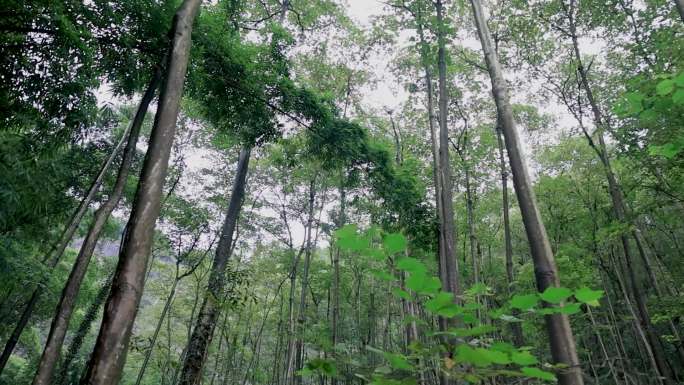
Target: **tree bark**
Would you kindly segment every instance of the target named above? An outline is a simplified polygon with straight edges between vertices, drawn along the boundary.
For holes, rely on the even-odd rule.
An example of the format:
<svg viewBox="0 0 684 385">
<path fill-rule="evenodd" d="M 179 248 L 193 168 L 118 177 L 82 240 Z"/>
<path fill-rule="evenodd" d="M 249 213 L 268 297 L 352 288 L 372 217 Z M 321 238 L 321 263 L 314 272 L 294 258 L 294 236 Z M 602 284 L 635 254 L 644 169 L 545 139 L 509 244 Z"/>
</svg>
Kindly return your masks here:
<svg viewBox="0 0 684 385">
<path fill-rule="evenodd" d="M 555 261 L 541 216 L 538 209 L 535 195 L 530 180 L 516 129 L 506 83 L 503 74 L 481 4 L 479 0 L 470 0 L 485 60 L 492 84 L 492 91 L 505 141 L 517 196 L 535 268 L 535 276 L 538 290 L 542 292 L 548 288 L 560 286 Z M 568 316 L 563 314 L 545 315 L 546 326 L 549 336 L 553 361 L 568 366 L 558 374 L 560 385 L 583 385 L 582 373 Z"/>
<path fill-rule="evenodd" d="M 131 124 L 130 132 L 114 186 L 108 200 L 96 211 L 95 216 L 72 268 L 70 275 L 62 292 L 51 326 L 36 374 L 33 380 L 33 385 L 49 385 L 59 358 L 62 345 L 68 328 L 80 287 L 102 231 L 110 215 L 119 203 L 125 187 L 134 157 L 141 127 L 149 105 L 153 99 L 161 77 L 161 68 L 156 68 L 147 89 L 142 98 L 140 104 Z"/>
<path fill-rule="evenodd" d="M 432 167 L 433 171 L 433 180 L 435 191 L 435 203 L 437 215 L 441 223 L 442 214 L 441 201 L 441 182 L 439 170 L 439 146 L 436 128 L 434 123 L 435 119 L 434 114 L 434 94 L 432 79 L 432 73 L 428 59 L 428 48 L 424 32 L 422 14 L 419 9 L 415 14 L 420 47 L 421 60 L 424 72 L 424 80 L 426 84 L 427 109 L 428 127 L 430 131 L 431 149 L 433 163 Z M 441 282 L 447 282 L 444 252 L 444 237 L 440 226 L 438 237 L 438 269 Z M 446 324 L 442 318 L 440 318 L 440 323 L 445 331 L 446 329 Z"/>
<path fill-rule="evenodd" d="M 437 0 L 436 5 L 438 25 L 438 56 L 439 110 L 439 162 L 438 166 L 441 185 L 440 201 L 442 212 L 440 220 L 440 230 L 443 242 L 443 254 L 441 258 L 445 269 L 446 282 L 442 282 L 445 288 L 456 296 L 460 294 L 459 270 L 455 252 L 456 236 L 454 218 L 451 171 L 449 152 L 449 136 L 447 122 L 448 117 L 447 108 L 446 59 L 443 7 L 442 0 Z"/>
<path fill-rule="evenodd" d="M 206 354 L 210 343 L 219 313 L 225 285 L 225 269 L 231 254 L 231 246 L 244 196 L 251 148 L 245 147 L 240 151 L 235 178 L 232 189 L 230 200 L 213 263 L 208 285 L 192 335 L 189 340 L 183 365 L 178 385 L 194 385 L 199 383 Z"/>
<path fill-rule="evenodd" d="M 171 51 L 168 57 L 166 77 L 162 85 L 157 112 L 149 143 L 131 214 L 120 253 L 115 277 L 110 295 L 107 301 L 99 334 L 84 376 L 81 380 L 81 385 L 110 385 L 118 383 L 124 363 L 131 332 L 144 286 L 145 271 L 152 243 L 155 225 L 160 210 L 162 189 L 167 171 L 170 153 L 175 134 L 177 120 L 189 58 L 192 26 L 201 4 L 201 0 L 184 0 L 173 18 Z"/>
</svg>

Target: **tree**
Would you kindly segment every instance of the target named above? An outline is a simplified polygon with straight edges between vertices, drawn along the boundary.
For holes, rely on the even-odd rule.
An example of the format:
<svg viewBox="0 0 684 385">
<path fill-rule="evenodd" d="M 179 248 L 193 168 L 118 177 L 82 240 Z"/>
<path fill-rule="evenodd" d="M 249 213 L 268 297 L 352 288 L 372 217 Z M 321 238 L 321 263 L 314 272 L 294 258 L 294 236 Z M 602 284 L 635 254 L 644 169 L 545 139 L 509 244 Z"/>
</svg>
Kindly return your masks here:
<svg viewBox="0 0 684 385">
<path fill-rule="evenodd" d="M 167 168 L 169 156 L 175 133 L 176 123 L 189 55 L 192 26 L 200 5 L 199 0 L 185 0 L 174 17 L 171 36 L 173 37 L 166 67 L 166 74 L 161 86 L 158 108 L 133 207 L 120 252 L 119 261 L 109 297 L 105 306 L 105 312 L 95 347 L 81 382 L 85 384 L 114 384 L 119 380 L 133 323 L 144 285 L 144 275 L 151 246 L 151 241 L 161 202 L 161 191 Z"/>
<path fill-rule="evenodd" d="M 531 184 L 519 141 L 509 100 L 508 90 L 486 21 L 483 9 L 478 0 L 471 0 L 474 17 L 492 85 L 492 91 L 498 113 L 498 121 L 503 131 L 518 202 L 523 219 L 535 267 L 535 276 L 538 290 L 543 293 L 548 287 L 559 287 L 558 272 L 545 229 Z M 580 385 L 584 383 L 575 344 L 574 338 L 567 315 L 555 314 L 545 316 L 553 358 L 557 362 L 568 366 L 559 376 L 561 384 L 568 385 L 575 384 Z"/>
</svg>

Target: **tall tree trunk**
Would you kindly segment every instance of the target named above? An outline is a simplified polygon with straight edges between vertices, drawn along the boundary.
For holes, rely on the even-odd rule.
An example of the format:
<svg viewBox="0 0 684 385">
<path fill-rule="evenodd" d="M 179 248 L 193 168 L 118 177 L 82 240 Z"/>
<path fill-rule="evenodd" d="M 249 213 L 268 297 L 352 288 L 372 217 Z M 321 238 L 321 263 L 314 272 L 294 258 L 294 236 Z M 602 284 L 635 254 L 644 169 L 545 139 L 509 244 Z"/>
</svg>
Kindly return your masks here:
<svg viewBox="0 0 684 385">
<path fill-rule="evenodd" d="M 113 189 L 107 201 L 96 211 L 95 216 L 72 268 L 70 275 L 62 292 L 38 367 L 36 374 L 33 380 L 33 385 L 49 385 L 60 355 L 61 348 L 68 328 L 80 287 L 101 233 L 110 215 L 118 204 L 123 194 L 134 157 L 141 127 L 149 105 L 153 99 L 161 77 L 161 68 L 156 68 L 147 89 L 142 98 L 140 104 L 131 124 L 129 136 Z"/>
<path fill-rule="evenodd" d="M 467 116 L 462 115 L 464 123 L 463 142 L 458 148 L 454 143 L 454 148 L 460 156 L 463 166 L 465 189 L 466 210 L 469 244 L 473 275 L 473 283 L 476 284 L 480 282 L 480 267 L 478 259 L 478 250 L 479 246 L 475 230 L 474 207 L 474 193 L 471 181 L 471 170 L 468 157 L 469 135 L 468 129 L 469 129 Z M 478 319 L 480 313 L 478 309 Z"/>
<path fill-rule="evenodd" d="M 177 120 L 189 58 L 192 26 L 201 4 L 201 0 L 184 0 L 173 19 L 171 50 L 168 59 L 166 76 L 162 84 L 157 111 L 147 153 L 144 162 L 122 248 L 111 292 L 107 302 L 99 334 L 84 376 L 80 382 L 84 385 L 110 385 L 118 383 L 124 363 L 131 332 L 144 286 L 144 276 L 152 243 L 155 225 L 160 210 L 162 189 L 167 171 L 170 153 L 175 134 Z"/>
<path fill-rule="evenodd" d="M 339 262 L 340 258 L 340 248 L 338 246 L 332 254 L 333 276 L 332 299 L 331 334 L 331 342 L 333 351 L 335 351 L 335 347 L 338 341 L 339 335 L 339 308 L 340 270 L 340 266 Z M 344 225 L 346 221 L 346 191 L 342 181 L 340 187 L 340 212 L 337 221 L 338 221 L 337 226 L 338 228 Z M 331 379 L 331 385 L 337 385 L 337 378 L 333 377 Z"/>
<path fill-rule="evenodd" d="M 491 81 L 493 94 L 498 113 L 499 120 L 504 136 L 518 201 L 529 243 L 535 269 L 535 275 L 538 289 L 541 293 L 548 288 L 559 286 L 558 272 L 541 216 L 538 209 L 536 199 L 528 173 L 515 125 L 507 87 L 481 4 L 479 0 L 471 0 L 474 17 Z M 568 366 L 557 375 L 561 385 L 583 385 L 582 373 L 568 316 L 563 314 L 545 315 L 553 360 Z"/>
<path fill-rule="evenodd" d="M 208 285 L 192 335 L 188 341 L 187 350 L 179 380 L 179 385 L 194 385 L 199 382 L 206 354 L 211 341 L 217 318 L 220 312 L 220 307 L 225 285 L 225 271 L 227 263 L 231 255 L 231 245 L 245 193 L 245 189 L 251 148 L 245 146 L 240 152 L 229 204 L 213 263 Z"/>
<path fill-rule="evenodd" d="M 439 200 L 439 206 L 440 238 L 441 242 L 439 259 L 440 273 L 443 288 L 447 291 L 453 293 L 456 301 L 460 293 L 459 270 L 455 247 L 457 242 L 454 220 L 453 199 L 450 158 L 449 153 L 449 142 L 447 100 L 446 67 L 446 48 L 444 11 L 442 0 L 435 1 L 437 19 L 438 71 L 439 141 L 438 156 L 439 160 L 437 166 L 440 189 Z M 439 322 L 440 330 L 446 330 L 451 320 L 440 317 Z M 440 381 L 441 385 L 450 385 L 453 381 L 445 375 L 440 375 Z"/>
<path fill-rule="evenodd" d="M 435 202 L 437 217 L 441 218 L 442 214 L 441 203 L 441 181 L 439 171 L 439 146 L 436 127 L 435 128 L 434 103 L 434 95 L 432 75 L 429 60 L 429 48 L 425 36 L 424 31 L 422 14 L 419 9 L 415 14 L 420 47 L 421 63 L 423 67 L 424 75 L 424 79 L 426 86 L 427 108 L 428 127 L 430 131 L 433 177 L 433 182 L 435 190 Z M 446 266 L 444 266 L 444 242 L 441 227 L 438 236 L 438 267 L 440 279 L 443 283 L 447 281 L 446 275 Z M 445 325 L 442 319 L 439 320 L 441 324 Z"/>
<path fill-rule="evenodd" d="M 294 309 L 295 305 L 294 301 L 295 297 L 296 282 L 296 278 L 298 267 L 301 257 L 301 252 L 294 254 L 294 250 L 290 249 L 293 253 L 293 263 L 289 277 L 290 283 L 288 299 L 288 320 L 287 329 L 288 341 L 285 360 L 285 383 L 288 385 L 294 383 L 295 371 L 295 354 L 296 336 L 295 338 L 296 328 L 295 311 Z"/>
<path fill-rule="evenodd" d="M 117 154 L 127 140 L 133 126 L 129 125 L 113 149 L 109 156 L 102 165 L 86 194 L 81 200 L 78 207 L 71 216 L 66 227 L 62 232 L 59 239 L 50 249 L 43 258 L 43 262 L 51 271 L 57 265 L 63 254 L 66 248 L 71 241 L 93 198 L 100 187 L 104 178 L 115 159 Z M 5 368 L 10 357 L 40 298 L 42 290 L 39 286 L 32 293 L 15 327 L 6 342 L 0 357 L 0 375 Z"/>
<path fill-rule="evenodd" d="M 449 136 L 448 127 L 446 71 L 445 25 L 443 5 L 442 0 L 437 0 L 436 5 L 438 28 L 437 36 L 438 46 L 439 120 L 439 162 L 438 167 L 441 186 L 440 203 L 441 207 L 440 228 L 443 244 L 443 255 L 439 258 L 444 261 L 439 264 L 444 265 L 446 282 L 443 282 L 443 287 L 456 295 L 460 295 L 460 288 L 458 262 L 456 258 L 455 246 L 457 242 L 454 221 L 453 198 L 449 149 Z"/>
<path fill-rule="evenodd" d="M 504 231 L 505 259 L 507 283 L 507 292 L 510 297 L 513 292 L 513 285 L 515 281 L 513 269 L 513 250 L 510 225 L 509 203 L 508 190 L 508 174 L 504 151 L 504 146 L 501 129 L 497 124 L 496 133 L 500 162 L 500 167 L 502 186 L 502 200 L 503 222 Z M 513 340 L 516 346 L 520 347 L 524 345 L 524 339 L 521 325 L 517 322 L 511 322 L 510 325 L 513 336 Z M 514 317 L 519 313 L 514 309 Z"/>
<path fill-rule="evenodd" d="M 314 217 L 315 193 L 315 175 L 310 181 L 309 190 L 308 211 L 308 215 L 306 227 L 306 241 L 305 258 L 302 275 L 300 297 L 298 313 L 295 349 L 295 371 L 299 371 L 303 368 L 304 354 L 304 349 L 303 334 L 306 321 L 306 295 L 309 282 L 309 270 L 313 251 L 312 232 Z M 299 374 L 295 379 L 295 385 L 302 385 L 302 378 Z"/>
</svg>

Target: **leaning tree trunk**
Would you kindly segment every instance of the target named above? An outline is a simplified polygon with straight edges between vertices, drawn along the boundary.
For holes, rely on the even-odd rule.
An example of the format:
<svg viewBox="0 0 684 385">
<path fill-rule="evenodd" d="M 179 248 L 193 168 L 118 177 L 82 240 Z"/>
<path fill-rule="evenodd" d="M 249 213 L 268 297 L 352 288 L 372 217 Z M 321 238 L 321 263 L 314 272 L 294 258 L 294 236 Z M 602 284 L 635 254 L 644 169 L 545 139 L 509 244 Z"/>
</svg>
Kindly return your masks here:
<svg viewBox="0 0 684 385">
<path fill-rule="evenodd" d="M 131 126 L 129 125 L 119 141 L 115 146 L 109 156 L 104 162 L 86 194 L 81 200 L 78 207 L 69 219 L 68 224 L 61 234 L 59 239 L 51 248 L 42 260 L 51 271 L 58 263 L 76 231 L 92 200 L 119 151 L 123 146 L 129 136 Z M 20 318 L 6 343 L 0 356 L 0 375 L 6 366 L 11 355 L 39 300 L 42 289 L 39 287 L 33 291 L 24 309 Z"/>
<path fill-rule="evenodd" d="M 166 76 L 162 85 L 158 107 L 132 210 L 119 255 L 119 260 L 110 295 L 107 301 L 99 334 L 84 376 L 81 380 L 82 385 L 110 385 L 118 383 L 125 360 L 128 344 L 144 285 L 145 272 L 152 244 L 155 225 L 160 210 L 162 189 L 167 171 L 170 154 L 175 134 L 177 120 L 189 58 L 192 26 L 201 4 L 201 0 L 184 0 L 173 19 L 171 49 L 168 59 Z"/>
<path fill-rule="evenodd" d="M 213 263 L 207 289 L 191 336 L 188 342 L 187 349 L 178 385 L 194 385 L 198 383 L 209 345 L 211 341 L 216 322 L 220 312 L 221 302 L 225 285 L 225 271 L 227 263 L 231 255 L 231 246 L 245 192 L 246 180 L 251 150 L 248 146 L 240 151 L 235 178 L 232 189 L 230 200 Z"/>
<path fill-rule="evenodd" d="M 492 39 L 481 4 L 479 0 L 471 0 L 475 22 L 492 85 L 492 90 L 506 144 L 515 189 L 533 259 L 538 290 L 542 292 L 548 288 L 559 286 L 558 272 L 541 216 L 537 206 L 536 198 L 530 180 L 515 125 L 507 87 L 499 61 L 493 45 Z M 545 315 L 547 329 L 549 336 L 553 361 L 568 366 L 558 374 L 560 385 L 583 385 L 582 373 L 568 316 L 564 314 Z"/>
<path fill-rule="evenodd" d="M 502 186 L 502 204 L 505 251 L 505 259 L 507 278 L 507 293 L 512 296 L 514 282 L 513 261 L 513 251 L 510 224 L 509 208 L 508 185 L 508 175 L 504 152 L 504 145 L 502 137 L 501 129 L 497 126 L 496 132 L 498 148 L 500 160 L 500 167 Z M 519 322 L 511 322 L 510 324 L 514 342 L 517 347 L 522 347 L 524 344 L 523 330 Z M 518 312 L 514 308 L 513 315 L 517 316 Z"/>
<path fill-rule="evenodd" d="M 147 89 L 142 98 L 140 104 L 132 122 L 129 136 L 113 189 L 107 201 L 96 211 L 94 220 L 89 229 L 62 293 L 47 339 L 36 374 L 33 380 L 33 385 L 49 385 L 59 358 L 61 349 L 70 321 L 81 284 L 83 280 L 100 235 L 110 215 L 118 204 L 123 194 L 134 157 L 141 127 L 149 105 L 153 99 L 161 77 L 161 68 L 156 68 Z"/>
</svg>

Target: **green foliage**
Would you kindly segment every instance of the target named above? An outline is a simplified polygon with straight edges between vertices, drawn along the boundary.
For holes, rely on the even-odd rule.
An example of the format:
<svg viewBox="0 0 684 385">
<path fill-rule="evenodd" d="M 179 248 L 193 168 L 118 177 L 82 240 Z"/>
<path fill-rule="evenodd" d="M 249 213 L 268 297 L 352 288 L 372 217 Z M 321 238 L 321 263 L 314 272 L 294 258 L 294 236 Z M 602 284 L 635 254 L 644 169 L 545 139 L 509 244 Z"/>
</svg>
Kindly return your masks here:
<svg viewBox="0 0 684 385">
<path fill-rule="evenodd" d="M 421 260 L 411 257 L 391 258 L 397 252 L 406 250 L 405 238 L 398 233 L 390 233 L 379 238 L 384 242 L 373 242 L 379 235 L 375 228 L 369 231 L 362 231 L 355 225 L 346 225 L 334 232 L 338 245 L 354 245 L 349 250 L 362 255 L 369 255 L 371 250 L 381 250 L 387 259 L 384 274 L 375 274 L 397 285 L 400 281 L 392 271 L 399 270 L 409 274 L 404 282 L 406 290 L 401 286 L 392 286 L 392 292 L 398 298 L 416 303 L 434 316 L 455 319 L 468 326 L 451 328 L 443 332 L 429 331 L 430 341 L 412 345 L 410 355 L 368 347 L 370 351 L 381 354 L 389 365 L 376 368 L 373 374 L 373 383 L 415 380 L 417 373 L 429 369 L 423 365 L 433 359 L 439 351 L 436 347 L 440 346 L 454 352 L 453 359 L 446 359 L 440 369 L 452 376 L 475 383 L 493 376 L 508 376 L 533 378 L 549 381 L 556 381 L 552 373 L 533 366 L 540 361 L 526 349 L 516 348 L 509 344 L 495 341 L 488 337 L 499 329 L 493 325 L 481 324 L 475 312 L 499 313 L 499 309 L 484 310 L 478 303 L 469 301 L 483 295 L 490 295 L 488 286 L 480 284 L 468 290 L 468 296 L 458 299 L 450 292 L 441 291 L 441 281 L 430 274 L 427 266 Z M 543 315 L 557 313 L 573 314 L 579 310 L 580 303 L 560 304 L 573 295 L 580 302 L 595 306 L 604 293 L 584 287 L 576 291 L 560 287 L 550 287 L 542 293 L 515 295 L 509 302 L 509 307 Z M 462 372 L 463 365 L 470 368 L 467 373 Z M 540 308 L 537 307 L 542 300 L 546 304 Z"/>
</svg>

